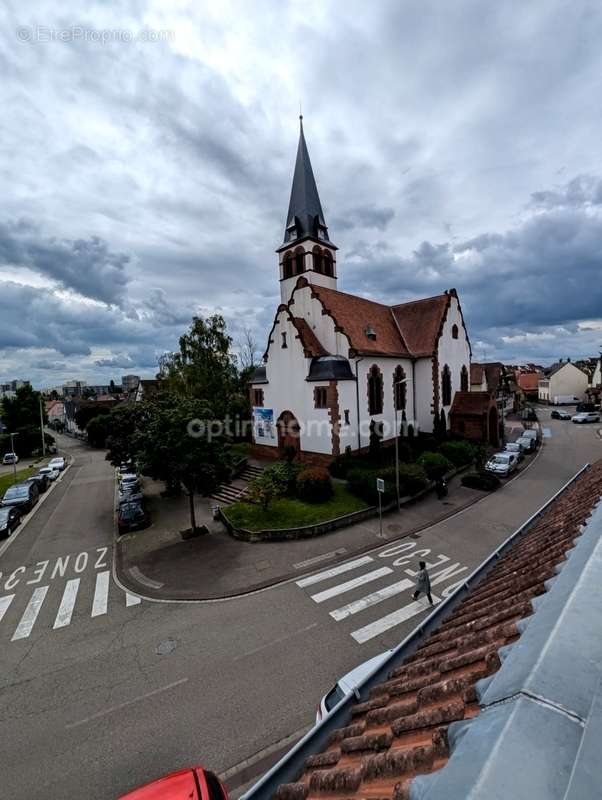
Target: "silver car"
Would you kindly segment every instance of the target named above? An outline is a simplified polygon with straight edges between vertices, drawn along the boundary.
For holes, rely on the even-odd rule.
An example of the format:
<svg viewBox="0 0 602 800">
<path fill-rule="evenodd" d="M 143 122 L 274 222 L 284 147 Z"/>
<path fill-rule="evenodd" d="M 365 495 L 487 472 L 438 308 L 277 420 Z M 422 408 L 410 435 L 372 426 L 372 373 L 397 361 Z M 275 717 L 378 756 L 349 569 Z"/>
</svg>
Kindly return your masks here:
<svg viewBox="0 0 602 800">
<path fill-rule="evenodd" d="M 517 456 L 518 460 L 520 461 L 524 459 L 524 449 L 522 445 L 517 442 L 510 442 L 505 444 L 505 451 L 512 453 Z"/>
<path fill-rule="evenodd" d="M 508 452 L 501 452 L 494 455 L 487 463 L 485 469 L 490 472 L 498 476 L 507 477 L 517 469 L 518 461 L 518 457 L 516 454 Z"/>
<path fill-rule="evenodd" d="M 522 446 L 525 452 L 529 453 L 535 450 L 536 445 L 536 441 L 529 437 L 520 437 L 515 441 Z"/>
<path fill-rule="evenodd" d="M 597 412 L 582 412 L 577 414 L 572 417 L 572 423 L 580 424 L 600 422 L 600 414 Z"/>
</svg>

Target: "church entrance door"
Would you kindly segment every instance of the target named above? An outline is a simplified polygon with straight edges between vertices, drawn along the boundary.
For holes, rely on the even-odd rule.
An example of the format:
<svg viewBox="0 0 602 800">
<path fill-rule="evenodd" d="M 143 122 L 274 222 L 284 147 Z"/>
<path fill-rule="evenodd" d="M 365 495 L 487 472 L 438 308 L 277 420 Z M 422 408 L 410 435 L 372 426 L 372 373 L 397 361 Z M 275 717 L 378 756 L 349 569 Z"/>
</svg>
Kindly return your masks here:
<svg viewBox="0 0 602 800">
<path fill-rule="evenodd" d="M 278 448 L 283 457 L 290 447 L 294 448 L 296 458 L 299 454 L 300 450 L 300 428 L 297 420 L 293 414 L 289 410 L 282 412 L 277 422 L 278 440 Z"/>
</svg>

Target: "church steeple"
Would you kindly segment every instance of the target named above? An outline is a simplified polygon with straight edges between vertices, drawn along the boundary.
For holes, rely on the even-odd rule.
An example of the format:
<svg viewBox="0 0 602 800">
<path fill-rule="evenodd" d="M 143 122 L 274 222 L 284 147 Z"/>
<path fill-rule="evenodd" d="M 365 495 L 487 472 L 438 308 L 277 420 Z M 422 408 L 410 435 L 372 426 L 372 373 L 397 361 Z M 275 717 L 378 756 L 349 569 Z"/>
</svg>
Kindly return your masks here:
<svg viewBox="0 0 602 800">
<path fill-rule="evenodd" d="M 310 236 L 329 242 L 328 232 L 313 172 L 303 129 L 303 118 L 300 114 L 300 127 L 299 140 L 284 238 L 284 245 L 306 236 Z"/>
<path fill-rule="evenodd" d="M 330 240 L 312 168 L 303 128 L 303 118 L 300 114 L 299 140 L 283 243 L 277 250 L 280 256 L 281 301 L 287 302 L 299 275 L 304 274 L 308 281 L 336 289 L 336 247 Z"/>
</svg>

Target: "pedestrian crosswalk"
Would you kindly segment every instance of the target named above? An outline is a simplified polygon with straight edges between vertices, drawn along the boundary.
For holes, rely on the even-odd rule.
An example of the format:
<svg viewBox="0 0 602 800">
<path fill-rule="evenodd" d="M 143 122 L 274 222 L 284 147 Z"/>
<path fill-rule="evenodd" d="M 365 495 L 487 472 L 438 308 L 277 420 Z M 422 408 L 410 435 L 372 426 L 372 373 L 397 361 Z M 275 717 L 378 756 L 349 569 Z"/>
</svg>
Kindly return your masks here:
<svg viewBox="0 0 602 800">
<path fill-rule="evenodd" d="M 426 561 L 433 589 L 437 586 L 437 594 L 432 593 L 433 606 L 447 598 L 468 576 L 468 567 L 457 562 L 452 564 L 450 556 L 442 554 L 432 555 L 431 550 L 411 541 L 404 541 L 399 544 L 387 547 L 374 554 L 362 556 L 299 579 L 296 583 L 313 603 L 326 608 L 330 619 L 343 625 L 353 639 L 361 645 L 385 634 L 399 634 L 399 628 L 407 621 L 430 614 L 431 607 L 425 596 L 413 600 L 419 559 Z"/>
<path fill-rule="evenodd" d="M 109 569 L 79 577 L 71 578 L 65 581 L 54 581 L 46 585 L 33 587 L 23 584 L 18 585 L 13 592 L 0 596 L 0 642 L 5 641 L 15 642 L 29 638 L 34 630 L 59 631 L 68 627 L 77 619 L 92 619 L 105 616 L 120 608 L 127 609 L 140 604 L 141 598 L 124 591 L 111 582 Z"/>
</svg>

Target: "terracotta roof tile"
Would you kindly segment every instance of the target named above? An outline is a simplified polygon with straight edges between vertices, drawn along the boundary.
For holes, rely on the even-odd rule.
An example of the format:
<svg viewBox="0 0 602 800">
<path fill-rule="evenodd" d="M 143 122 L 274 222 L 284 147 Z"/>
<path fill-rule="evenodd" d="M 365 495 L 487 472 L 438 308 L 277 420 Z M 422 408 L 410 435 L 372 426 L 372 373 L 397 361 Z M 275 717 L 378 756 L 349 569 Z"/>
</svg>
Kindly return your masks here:
<svg viewBox="0 0 602 800">
<path fill-rule="evenodd" d="M 489 392 L 480 392 L 475 391 L 471 392 L 455 392 L 454 399 L 449 414 L 454 414 L 474 416 L 480 416 L 488 412 L 492 402 L 491 396 Z"/>
<path fill-rule="evenodd" d="M 437 341 L 449 302 L 449 294 L 445 294 L 393 306 L 392 310 L 407 346 L 414 356 L 430 356 L 436 348 Z"/>
<path fill-rule="evenodd" d="M 347 335 L 351 347 L 359 353 L 409 356 L 409 351 L 401 337 L 390 308 L 385 305 L 350 294 L 311 284 L 312 293 L 321 300 L 325 308 L 332 316 L 337 326 Z M 369 325 L 374 330 L 376 337 L 373 341 L 364 333 Z"/>
<path fill-rule="evenodd" d="M 517 380 L 518 384 L 523 391 L 534 391 L 538 389 L 539 380 L 541 376 L 540 373 L 518 373 Z"/>
<path fill-rule="evenodd" d="M 400 665 L 390 671 L 387 680 L 371 688 L 368 701 L 351 707 L 353 723 L 331 732 L 326 752 L 309 756 L 296 783 L 281 785 L 276 793 L 278 800 L 349 800 L 356 798 L 404 800 L 409 797 L 413 777 L 440 769 L 449 759 L 447 729 L 450 723 L 479 715 L 476 682 L 497 672 L 501 665 L 499 651 L 519 638 L 521 627 L 518 622 L 533 614 L 532 599 L 546 591 L 545 582 L 556 574 L 558 564 L 566 558 L 592 509 L 602 494 L 602 461 L 599 461 L 561 495 L 540 519 L 518 539 L 443 623 L 421 642 L 417 650 Z"/>
<path fill-rule="evenodd" d="M 314 332 L 304 318 L 292 316 L 291 320 L 297 331 L 307 357 L 318 357 L 327 355 L 328 353 L 319 341 Z"/>
<path fill-rule="evenodd" d="M 481 384 L 483 380 L 484 374 L 484 370 L 482 365 L 475 363 L 471 363 L 470 372 L 470 378 L 471 384 Z"/>
</svg>

